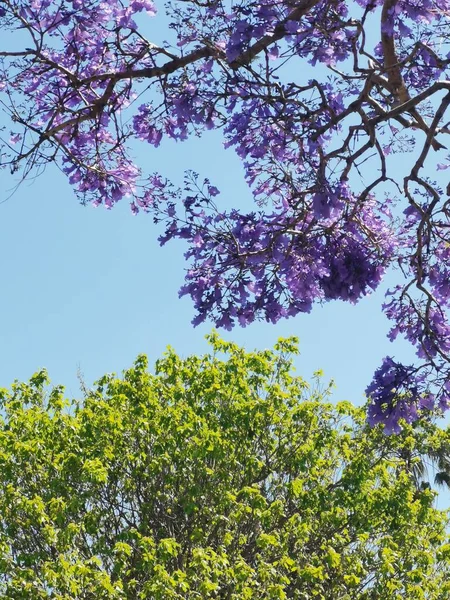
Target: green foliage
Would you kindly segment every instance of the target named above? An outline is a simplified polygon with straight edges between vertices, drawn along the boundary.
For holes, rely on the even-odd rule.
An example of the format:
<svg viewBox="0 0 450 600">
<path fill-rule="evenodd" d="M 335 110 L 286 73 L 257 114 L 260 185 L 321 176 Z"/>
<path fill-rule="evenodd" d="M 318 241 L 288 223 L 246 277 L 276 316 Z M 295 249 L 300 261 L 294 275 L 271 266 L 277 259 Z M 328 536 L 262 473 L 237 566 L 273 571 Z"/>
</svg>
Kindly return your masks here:
<svg viewBox="0 0 450 600">
<path fill-rule="evenodd" d="M 334 406 L 328 400 L 329 390 L 317 384 L 313 389 L 292 373 L 291 354 L 297 351 L 295 339 L 280 341 L 274 351 L 248 352 L 212 334 L 210 355 L 183 359 L 170 349 L 157 364 L 154 376 L 148 372 L 144 355 L 122 377 L 104 376 L 82 402 L 67 402 L 60 387 L 48 392 L 45 371 L 0 393 L 0 593 L 4 599 L 107 600 L 226 599 L 417 600 L 450 598 L 450 545 L 445 532 L 447 516 L 433 507 L 435 492 L 417 485 L 413 465 L 431 450 L 437 451 L 450 437 L 429 423 L 391 438 L 364 426 L 364 411 L 344 402 Z"/>
</svg>

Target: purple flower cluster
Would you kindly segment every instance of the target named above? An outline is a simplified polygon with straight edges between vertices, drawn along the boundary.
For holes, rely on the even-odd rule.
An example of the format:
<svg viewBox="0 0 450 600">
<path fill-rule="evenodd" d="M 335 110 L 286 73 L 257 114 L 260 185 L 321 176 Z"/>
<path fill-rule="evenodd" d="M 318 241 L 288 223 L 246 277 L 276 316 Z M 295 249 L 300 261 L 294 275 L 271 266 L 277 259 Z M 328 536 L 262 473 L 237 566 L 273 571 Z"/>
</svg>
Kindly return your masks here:
<svg viewBox="0 0 450 600">
<path fill-rule="evenodd" d="M 401 421 L 411 423 L 418 419 L 420 412 L 424 410 L 429 411 L 434 408 L 434 395 L 420 392 L 420 382 L 415 369 L 395 362 L 392 358 L 386 356 L 381 366 L 375 373 L 372 383 L 367 387 L 366 392 L 371 401 L 368 411 L 368 421 L 370 425 L 383 424 L 386 434 L 399 433 L 402 428 Z"/>
<path fill-rule="evenodd" d="M 420 367 L 406 366 L 396 362 L 390 357 L 386 357 L 380 367 L 376 370 L 373 380 L 365 391 L 370 401 L 368 412 L 368 421 L 371 426 L 382 424 L 387 434 L 398 433 L 402 430 L 402 422 L 410 424 L 424 416 L 445 411 L 450 407 L 450 383 L 447 378 L 433 376 L 432 369 Z"/>
<path fill-rule="evenodd" d="M 130 103 L 133 93 L 130 81 L 120 77 L 115 87 L 108 88 L 109 74 L 125 73 L 133 64 L 133 56 L 143 52 L 143 40 L 132 33 L 137 27 L 134 15 L 145 10 L 148 17 L 157 14 L 152 0 L 137 0 L 126 5 L 119 1 L 105 2 L 75 0 L 57 3 L 41 0 L 30 2 L 5 2 L 5 16 L 10 24 L 15 17 L 22 23 L 21 28 L 30 34 L 31 42 L 41 35 L 48 43 L 25 51 L 24 56 L 29 56 L 33 66 L 23 71 L 20 63 L 0 63 L 0 72 L 5 82 L 2 91 L 9 96 L 14 93 L 22 102 L 15 107 L 18 114 L 13 115 L 14 123 L 24 125 L 24 133 L 15 132 L 27 154 L 33 154 L 38 165 L 47 161 L 47 155 L 59 147 L 64 170 L 82 201 L 103 204 L 108 208 L 124 197 L 131 197 L 138 188 L 140 170 L 128 156 L 121 140 L 127 138 L 120 130 L 120 116 Z M 116 50 L 117 31 L 122 32 L 121 53 Z M 33 111 L 26 121 L 20 115 L 30 112 L 26 106 L 33 106 Z"/>
<path fill-rule="evenodd" d="M 186 275 L 186 283 L 179 293 L 191 296 L 198 313 L 193 323 L 197 324 L 212 317 L 218 326 L 231 328 L 236 320 L 242 327 L 261 317 L 273 323 L 301 312 L 309 312 L 314 302 L 338 299 L 355 302 L 377 287 L 396 247 L 395 238 L 385 221 L 374 213 L 376 205 L 373 199 L 368 199 L 357 220 L 342 218 L 347 206 L 353 200 L 346 187 L 340 186 L 329 194 L 333 197 L 341 191 L 340 199 L 336 199 L 333 213 L 337 219 L 331 228 L 330 211 L 323 223 L 310 212 L 297 212 L 286 206 L 271 214 L 260 212 L 246 214 L 233 210 L 228 213 L 217 213 L 213 199 L 219 192 L 206 181 L 200 188 L 195 177 L 192 185 L 187 184 L 187 189 L 198 193 L 185 198 L 182 216 L 178 215 L 174 204 L 170 203 L 166 213 L 166 232 L 160 239 L 163 244 L 174 238 L 184 239 L 190 245 L 186 257 L 191 263 Z M 377 236 L 379 245 L 377 250 L 369 249 L 367 235 Z"/>
</svg>

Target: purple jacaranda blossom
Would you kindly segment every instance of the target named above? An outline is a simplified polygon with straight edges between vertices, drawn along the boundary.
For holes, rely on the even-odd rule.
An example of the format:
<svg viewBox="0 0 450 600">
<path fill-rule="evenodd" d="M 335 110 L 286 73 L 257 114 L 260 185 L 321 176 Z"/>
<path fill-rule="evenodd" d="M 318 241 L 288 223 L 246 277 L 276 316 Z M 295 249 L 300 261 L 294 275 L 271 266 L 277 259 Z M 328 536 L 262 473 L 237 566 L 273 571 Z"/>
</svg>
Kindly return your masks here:
<svg viewBox="0 0 450 600">
<path fill-rule="evenodd" d="M 386 357 L 374 376 L 373 380 L 366 390 L 370 403 L 368 411 L 368 420 L 371 425 L 383 424 L 386 434 L 400 433 L 402 426 L 401 421 L 412 423 L 418 419 L 422 410 L 432 411 L 434 407 L 434 396 L 429 393 L 420 393 L 420 383 L 417 379 L 417 369 L 397 363 L 390 357 Z"/>
</svg>

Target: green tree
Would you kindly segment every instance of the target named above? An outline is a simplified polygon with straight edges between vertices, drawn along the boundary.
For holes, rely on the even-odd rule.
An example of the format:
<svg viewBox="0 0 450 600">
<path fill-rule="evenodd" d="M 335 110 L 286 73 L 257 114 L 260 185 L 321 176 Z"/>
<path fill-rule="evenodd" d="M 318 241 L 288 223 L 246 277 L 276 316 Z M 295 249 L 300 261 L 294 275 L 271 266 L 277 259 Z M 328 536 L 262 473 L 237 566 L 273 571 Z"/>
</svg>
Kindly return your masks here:
<svg viewBox="0 0 450 600">
<path fill-rule="evenodd" d="M 293 375 L 291 357 L 297 350 L 296 339 L 280 341 L 273 351 L 250 352 L 210 335 L 211 354 L 182 359 L 170 348 L 150 375 L 143 355 L 120 379 L 108 374 L 79 402 L 65 400 L 63 387 L 49 388 L 46 372 L 40 371 L 29 381 L 1 391 L 0 456 L 0 595 L 6 599 L 100 600 L 105 599 L 304 599 L 341 600 L 448 599 L 450 595 L 450 546 L 446 535 L 447 516 L 434 507 L 435 491 L 417 488 L 413 465 L 449 438 L 447 433 L 428 423 L 405 428 L 401 436 L 385 436 L 379 428 L 366 428 L 364 410 L 347 403 L 330 404 L 329 391 L 318 379 L 311 389 L 303 379 Z"/>
</svg>

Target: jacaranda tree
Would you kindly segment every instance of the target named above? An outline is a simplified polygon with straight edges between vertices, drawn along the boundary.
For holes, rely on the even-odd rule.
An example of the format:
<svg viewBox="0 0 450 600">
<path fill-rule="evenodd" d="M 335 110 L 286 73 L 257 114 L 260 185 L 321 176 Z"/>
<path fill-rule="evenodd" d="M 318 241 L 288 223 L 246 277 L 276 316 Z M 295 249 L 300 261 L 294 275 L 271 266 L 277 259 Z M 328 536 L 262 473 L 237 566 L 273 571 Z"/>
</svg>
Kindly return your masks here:
<svg viewBox="0 0 450 600">
<path fill-rule="evenodd" d="M 384 436 L 381 425 L 371 429 L 365 423 L 365 411 L 348 403 L 330 404 L 327 388 L 318 382 L 310 389 L 303 379 L 292 374 L 291 354 L 297 350 L 294 340 L 279 341 L 274 351 L 247 352 L 212 335 L 212 354 L 182 359 L 171 349 L 157 362 L 155 374 L 150 374 L 143 356 L 121 378 L 105 375 L 80 403 L 65 400 L 62 387 L 49 388 L 45 371 L 0 393 L 0 596 L 7 600 L 93 600 L 246 599 L 399 600 L 448 600 L 450 593 L 450 552 L 446 514 L 434 508 L 434 493 L 426 486 L 417 486 L 413 472 L 423 456 L 437 451 L 450 441 L 449 433 L 427 423 L 406 426 L 399 436 Z"/>
<path fill-rule="evenodd" d="M 420 361 L 413 367 L 386 358 L 368 389 L 373 402 L 370 421 L 384 423 L 388 431 L 399 431 L 399 418 L 412 423 L 421 412 L 445 410 L 449 403 L 450 327 L 446 316 L 450 298 L 449 201 L 442 178 L 434 175 L 449 166 L 446 142 L 449 98 L 450 0 L 240 0 L 230 3 L 219 0 L 169 0 L 165 19 L 159 22 L 152 0 L 0 0 L 0 102 L 12 121 L 4 132 L 1 163 L 27 176 L 54 162 L 65 172 L 81 200 L 111 207 L 123 197 L 130 198 L 132 211 L 149 212 L 166 227 L 160 242 L 182 237 L 188 245 L 186 281 L 180 292 L 192 296 L 197 311 L 196 324 L 208 317 L 220 326 L 246 325 L 259 317 L 273 322 L 311 309 L 313 303 L 337 299 L 354 302 L 377 287 L 388 268 L 396 268 L 398 284 L 389 291 L 383 310 L 392 322 L 391 339 L 401 334 L 415 346 Z M 160 173 L 148 173 L 133 163 L 128 142 L 136 138 L 158 147 L 163 137 L 182 140 L 210 129 L 221 129 L 226 147 L 234 148 L 244 163 L 245 177 L 257 203 L 253 212 L 221 209 L 218 188 L 203 175 L 187 172 L 185 187 L 178 188 Z M 154 44 L 151 35 L 160 26 L 167 28 L 166 43 Z"/>
</svg>

